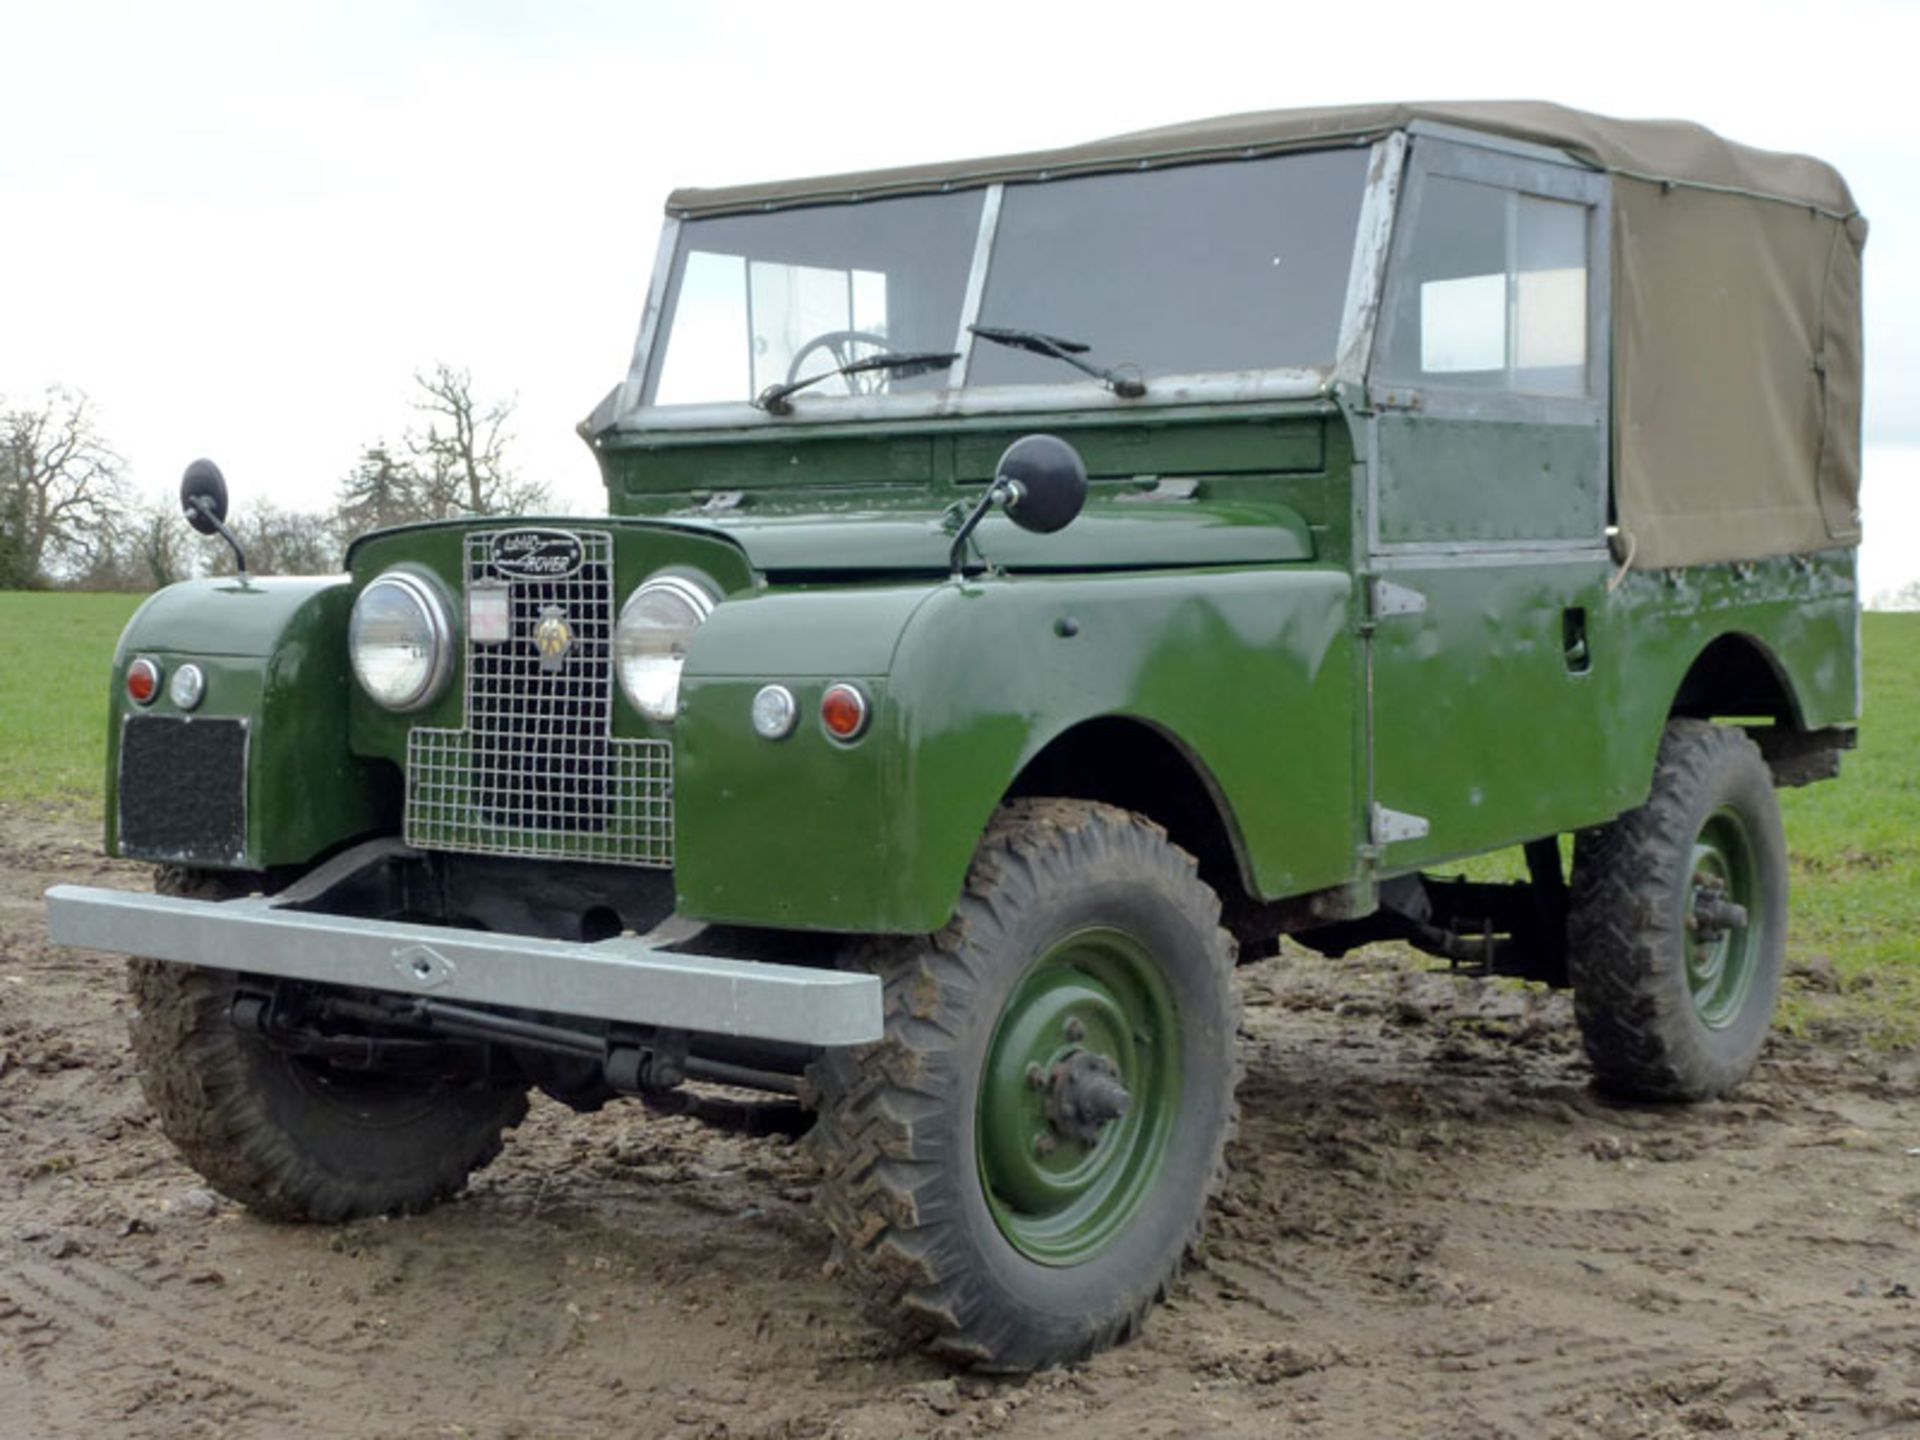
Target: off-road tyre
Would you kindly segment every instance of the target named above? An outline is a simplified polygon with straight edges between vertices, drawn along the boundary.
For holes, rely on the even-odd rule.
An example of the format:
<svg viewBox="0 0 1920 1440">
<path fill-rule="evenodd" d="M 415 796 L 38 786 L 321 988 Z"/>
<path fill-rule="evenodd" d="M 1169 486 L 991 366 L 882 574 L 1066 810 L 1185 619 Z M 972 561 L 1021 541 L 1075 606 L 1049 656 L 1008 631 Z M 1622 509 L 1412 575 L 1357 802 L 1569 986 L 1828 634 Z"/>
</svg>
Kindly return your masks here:
<svg viewBox="0 0 1920 1440">
<path fill-rule="evenodd" d="M 136 958 L 130 962 L 131 1036 L 144 1093 L 163 1130 L 189 1164 L 215 1189 L 259 1214 L 278 1219 L 335 1222 L 376 1215 L 419 1212 L 461 1191 L 471 1174 L 499 1154 L 504 1133 L 527 1113 L 526 1085 L 516 1079 L 466 1083 L 414 1077 L 353 1076 L 351 1085 L 331 1080 L 315 1063 L 285 1053 L 234 1027 L 229 1016 L 240 977 L 232 972 Z M 163 866 L 154 877 L 158 893 L 221 900 L 248 891 L 243 876 Z"/>
<path fill-rule="evenodd" d="M 886 1039 L 870 1047 L 828 1051 L 810 1074 L 821 1108 L 810 1143 L 823 1171 L 816 1206 L 834 1240 L 834 1263 L 874 1302 L 884 1325 L 956 1362 L 995 1371 L 1025 1371 L 1077 1360 L 1132 1336 L 1201 1242 L 1209 1200 L 1223 1182 L 1225 1150 L 1237 1126 L 1238 1006 L 1231 978 L 1235 957 L 1215 893 L 1199 880 L 1195 861 L 1150 820 L 1109 805 L 1063 799 L 1021 799 L 1002 807 L 977 850 L 954 920 L 934 936 L 869 943 L 856 959 L 885 980 Z M 1036 1261 L 1009 1237 L 991 1200 L 977 1112 L 986 1104 L 985 1065 L 1001 1056 L 997 1034 L 1043 967 L 1085 940 L 1111 932 L 1136 938 L 1176 1002 L 1160 1012 L 1178 1044 L 1159 1051 L 1179 1082 L 1157 1166 L 1091 1253 L 1070 1263 Z M 1098 1142 L 1121 1144 L 1116 1121 Z"/>
<path fill-rule="evenodd" d="M 1576 837 L 1571 891 L 1569 970 L 1577 1017 L 1598 1086 L 1627 1099 L 1697 1102 L 1725 1095 L 1749 1075 L 1765 1043 L 1780 988 L 1788 915 L 1788 866 L 1784 834 L 1771 773 L 1755 743 L 1741 729 L 1676 718 L 1662 736 L 1650 797 L 1642 806 Z M 1718 849 L 1744 850 L 1747 874 L 1740 888 L 1749 923 L 1727 934 L 1742 956 L 1745 978 L 1739 985 L 1704 978 L 1694 955 L 1697 936 L 1688 926 L 1697 879 Z"/>
</svg>

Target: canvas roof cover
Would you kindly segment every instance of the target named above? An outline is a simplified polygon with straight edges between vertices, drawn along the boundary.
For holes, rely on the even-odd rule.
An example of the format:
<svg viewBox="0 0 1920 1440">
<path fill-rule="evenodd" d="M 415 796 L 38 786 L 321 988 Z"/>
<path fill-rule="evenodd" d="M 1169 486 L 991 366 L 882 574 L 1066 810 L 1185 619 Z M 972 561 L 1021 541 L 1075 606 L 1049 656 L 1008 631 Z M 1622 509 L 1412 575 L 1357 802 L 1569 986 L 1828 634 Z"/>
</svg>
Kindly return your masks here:
<svg viewBox="0 0 1920 1440">
<path fill-rule="evenodd" d="M 1862 376 L 1861 259 L 1867 228 L 1841 175 L 1821 160 L 1740 146 L 1690 122 L 1619 120 L 1543 102 L 1495 101 L 1317 107 L 1236 115 L 1134 133 L 1057 150 L 721 189 L 675 191 L 668 213 L 689 218 L 1161 165 L 1231 159 L 1369 140 L 1421 119 L 1549 146 L 1613 175 L 1613 444 L 1616 514 L 1638 567 L 1662 567 L 1805 552 L 1857 543 Z"/>
</svg>

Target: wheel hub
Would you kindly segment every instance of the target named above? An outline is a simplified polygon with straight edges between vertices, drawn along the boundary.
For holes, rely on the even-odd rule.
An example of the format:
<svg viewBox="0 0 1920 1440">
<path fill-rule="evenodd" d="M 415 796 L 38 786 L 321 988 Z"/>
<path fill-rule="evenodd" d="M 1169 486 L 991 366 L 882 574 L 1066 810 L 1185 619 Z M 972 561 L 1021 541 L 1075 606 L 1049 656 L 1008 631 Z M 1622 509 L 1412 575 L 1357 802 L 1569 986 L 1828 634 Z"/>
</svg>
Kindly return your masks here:
<svg viewBox="0 0 1920 1440">
<path fill-rule="evenodd" d="M 1109 1057 L 1084 1050 L 1075 1050 L 1053 1067 L 1047 1085 L 1046 1113 L 1049 1125 L 1062 1136 L 1089 1147 L 1097 1145 L 1104 1127 L 1128 1114 L 1133 1097 L 1122 1081 L 1118 1066 Z"/>
<path fill-rule="evenodd" d="M 1697 1016 L 1710 1029 L 1720 1029 L 1735 1021 L 1750 987 L 1761 942 L 1754 909 L 1757 901 L 1753 844 L 1742 819 L 1725 807 L 1709 816 L 1692 847 L 1692 860 L 1684 893 L 1685 976 Z"/>
<path fill-rule="evenodd" d="M 1721 939 L 1730 931 L 1745 928 L 1749 919 L 1746 907 L 1727 899 L 1726 880 L 1698 871 L 1693 878 L 1693 901 L 1687 924 L 1698 941 L 1708 943 Z"/>
<path fill-rule="evenodd" d="M 1127 1223 L 1155 1185 L 1178 1104 L 1179 1050 L 1176 1008 L 1155 958 L 1136 938 L 1107 927 L 1090 927 L 1065 937 L 1039 956 L 1005 1000 L 980 1080 L 975 1138 L 983 1190 L 1002 1233 L 1027 1258 L 1046 1264 L 1076 1264 L 1099 1252 Z"/>
</svg>

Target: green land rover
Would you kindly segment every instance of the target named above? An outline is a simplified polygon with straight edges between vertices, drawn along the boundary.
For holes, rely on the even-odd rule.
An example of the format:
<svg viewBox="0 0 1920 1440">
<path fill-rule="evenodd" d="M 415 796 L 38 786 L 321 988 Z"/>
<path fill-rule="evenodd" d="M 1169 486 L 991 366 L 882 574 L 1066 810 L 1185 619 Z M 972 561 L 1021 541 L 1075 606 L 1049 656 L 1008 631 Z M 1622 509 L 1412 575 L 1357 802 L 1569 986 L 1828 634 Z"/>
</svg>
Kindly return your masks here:
<svg viewBox="0 0 1920 1440">
<path fill-rule="evenodd" d="M 1039 154 L 673 195 L 630 371 L 580 427 L 606 481 L 605 517 L 469 518 L 364 535 L 336 577 L 202 579 L 157 593 L 128 624 L 113 671 L 106 848 L 159 865 L 153 895 L 60 886 L 47 896 L 56 941 L 133 955 L 134 1045 L 160 1123 L 209 1182 L 263 1214 L 324 1220 L 418 1210 L 456 1192 L 540 1091 L 586 1110 L 619 1095 L 721 1116 L 708 1082 L 769 1092 L 760 1108 L 805 1117 L 822 1170 L 817 1204 L 843 1268 L 941 1354 L 996 1369 L 1062 1363 L 1130 1335 L 1198 1240 L 1236 1118 L 1236 964 L 1292 940 L 1328 954 L 1395 938 L 1477 970 L 1570 986 L 1597 1084 L 1629 1098 L 1716 1097 L 1754 1065 L 1778 995 L 1788 917 L 1786 853 L 1774 788 L 1833 776 L 1859 719 L 1857 545 L 1863 220 L 1831 167 L 1736 145 L 1690 124 L 1616 121 L 1540 103 L 1306 109 L 1230 117 Z M 1434 866 L 1522 846 L 1529 881 L 1438 879 Z M 225 483 L 198 461 L 182 486 L 190 520 L 222 531 Z"/>
</svg>

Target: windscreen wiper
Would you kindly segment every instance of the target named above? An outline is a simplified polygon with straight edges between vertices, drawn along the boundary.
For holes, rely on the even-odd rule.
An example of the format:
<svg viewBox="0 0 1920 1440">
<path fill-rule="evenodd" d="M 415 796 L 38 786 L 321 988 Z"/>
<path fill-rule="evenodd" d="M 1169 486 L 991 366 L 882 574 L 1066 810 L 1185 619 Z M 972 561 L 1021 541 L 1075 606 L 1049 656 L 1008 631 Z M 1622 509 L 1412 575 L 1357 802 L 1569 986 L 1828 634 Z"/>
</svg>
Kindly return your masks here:
<svg viewBox="0 0 1920 1440">
<path fill-rule="evenodd" d="M 1115 394 L 1123 398 L 1140 398 L 1148 392 L 1142 379 L 1097 366 L 1079 358 L 1090 349 L 1087 344 L 1031 331 L 976 325 L 967 327 L 975 336 L 991 342 L 1058 359 L 1101 381 Z"/>
<path fill-rule="evenodd" d="M 751 403 L 771 414 L 784 415 L 792 412 L 789 397 L 799 391 L 827 379 L 877 371 L 888 371 L 903 379 L 949 368 L 960 358 L 958 352 L 916 352 L 906 353 L 882 352 L 859 359 L 823 373 L 767 387 Z"/>
</svg>

